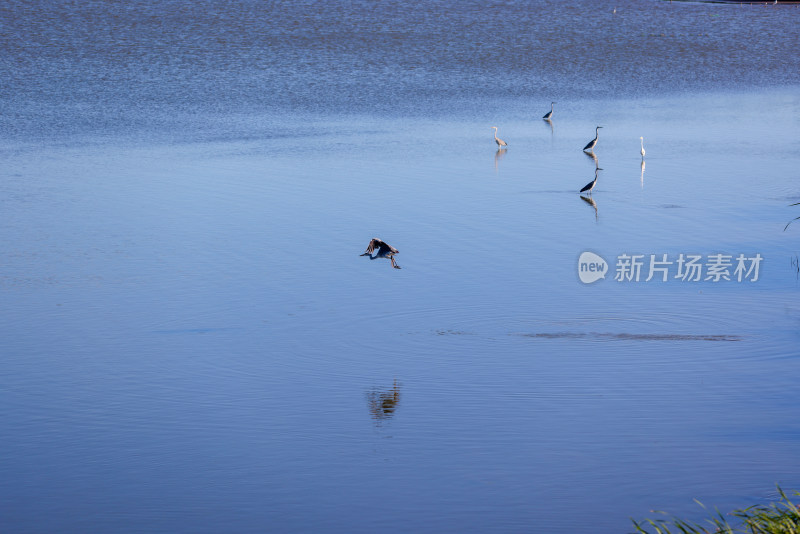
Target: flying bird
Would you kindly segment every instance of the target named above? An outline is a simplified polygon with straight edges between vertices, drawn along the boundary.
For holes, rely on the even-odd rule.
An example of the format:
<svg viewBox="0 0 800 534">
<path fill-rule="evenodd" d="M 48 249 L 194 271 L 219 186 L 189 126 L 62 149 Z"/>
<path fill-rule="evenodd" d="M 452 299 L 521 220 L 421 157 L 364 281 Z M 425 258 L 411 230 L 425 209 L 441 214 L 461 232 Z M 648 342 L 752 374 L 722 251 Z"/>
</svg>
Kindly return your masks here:
<svg viewBox="0 0 800 534">
<path fill-rule="evenodd" d="M 590 194 L 596 185 L 598 177 L 598 171 L 603 170 L 602 168 L 597 168 L 596 167 L 594 180 L 585 186 L 580 190 L 580 193 L 588 192 Z"/>
<path fill-rule="evenodd" d="M 583 149 L 585 151 L 593 151 L 593 149 L 596 145 L 598 141 L 599 133 L 599 129 L 603 127 L 597 125 L 596 130 L 596 135 L 594 139 L 588 143 L 587 144 Z"/>
<path fill-rule="evenodd" d="M 495 142 L 497 143 L 498 147 L 506 147 L 507 143 L 503 140 L 497 137 L 497 133 L 498 127 L 495 126 L 491 127 L 495 130 L 494 135 Z"/>
<path fill-rule="evenodd" d="M 371 260 L 384 257 L 389 258 L 393 267 L 397 269 L 402 268 L 395 262 L 394 255 L 399 253 L 399 251 L 383 241 L 377 238 L 373 238 L 369 243 L 365 252 L 360 256 L 369 256 Z"/>
<path fill-rule="evenodd" d="M 640 137 L 641 147 L 640 153 L 643 159 L 645 156 L 645 150 L 643 146 L 643 137 Z"/>
<path fill-rule="evenodd" d="M 543 119 L 548 121 L 552 118 L 554 110 L 554 104 L 557 102 L 551 102 L 551 110 L 543 116 Z"/>
</svg>

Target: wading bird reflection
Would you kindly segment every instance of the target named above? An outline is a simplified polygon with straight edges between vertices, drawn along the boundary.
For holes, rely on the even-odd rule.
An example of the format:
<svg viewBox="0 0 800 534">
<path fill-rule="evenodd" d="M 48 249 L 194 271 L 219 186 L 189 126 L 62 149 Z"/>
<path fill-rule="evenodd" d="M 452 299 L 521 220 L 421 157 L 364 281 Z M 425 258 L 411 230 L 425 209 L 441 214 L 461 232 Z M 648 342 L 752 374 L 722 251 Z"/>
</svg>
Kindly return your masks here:
<svg viewBox="0 0 800 534">
<path fill-rule="evenodd" d="M 593 151 L 593 149 L 596 145 L 598 141 L 599 133 L 599 129 L 603 127 L 601 126 L 597 126 L 596 129 L 596 134 L 594 139 L 588 143 L 587 144 L 583 149 L 585 151 Z"/>
<path fill-rule="evenodd" d="M 495 130 L 494 133 L 494 137 L 496 144 L 497 142 L 498 147 L 506 147 L 507 143 L 503 140 L 497 137 L 497 133 L 498 127 L 495 126 L 491 127 Z"/>
<path fill-rule="evenodd" d="M 604 170 L 599 167 L 595 169 L 595 175 L 594 180 L 585 186 L 580 190 L 580 193 L 588 192 L 591 195 L 592 190 L 595 188 L 598 178 L 598 171 L 602 170 Z"/>
<path fill-rule="evenodd" d="M 597 206 L 593 198 L 581 195 L 580 198 L 585 202 L 591 206 L 593 207 L 595 214 L 596 222 L 598 219 L 598 213 Z"/>
<path fill-rule="evenodd" d="M 389 258 L 393 268 L 400 269 L 395 260 L 394 255 L 399 253 L 399 251 L 378 238 L 373 238 L 369 243 L 365 252 L 360 256 L 369 256 L 371 260 L 379 258 Z"/>
<path fill-rule="evenodd" d="M 494 163 L 495 171 L 499 170 L 498 169 L 498 164 L 499 160 L 505 156 L 507 152 L 507 148 L 498 148 L 495 154 L 494 159 Z"/>
<path fill-rule="evenodd" d="M 543 119 L 549 121 L 552 119 L 554 110 L 554 104 L 557 102 L 551 102 L 551 110 L 543 116 Z"/>
<path fill-rule="evenodd" d="M 643 177 L 645 170 L 645 163 L 646 163 L 644 159 L 642 159 L 641 164 L 641 173 L 640 177 L 641 187 L 643 190 Z"/>
</svg>

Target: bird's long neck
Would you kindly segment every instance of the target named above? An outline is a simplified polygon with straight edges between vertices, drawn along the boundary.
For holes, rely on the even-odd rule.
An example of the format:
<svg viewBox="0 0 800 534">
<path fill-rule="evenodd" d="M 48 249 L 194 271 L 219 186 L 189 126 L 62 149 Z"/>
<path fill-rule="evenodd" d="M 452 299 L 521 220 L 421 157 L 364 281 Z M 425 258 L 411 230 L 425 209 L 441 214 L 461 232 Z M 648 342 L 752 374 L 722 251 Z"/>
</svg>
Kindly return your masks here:
<svg viewBox="0 0 800 534">
<path fill-rule="evenodd" d="M 643 149 L 643 139 L 640 139 L 640 141 L 642 149 Z"/>
</svg>

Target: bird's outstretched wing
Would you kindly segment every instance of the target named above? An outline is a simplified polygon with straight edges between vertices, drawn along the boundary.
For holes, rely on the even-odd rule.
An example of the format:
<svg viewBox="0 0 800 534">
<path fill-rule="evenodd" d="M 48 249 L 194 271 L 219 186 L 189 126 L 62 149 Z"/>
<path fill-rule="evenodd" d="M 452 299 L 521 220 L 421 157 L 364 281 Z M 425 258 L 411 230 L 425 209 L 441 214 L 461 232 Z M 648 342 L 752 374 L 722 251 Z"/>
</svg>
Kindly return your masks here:
<svg viewBox="0 0 800 534">
<path fill-rule="evenodd" d="M 365 251 L 362 255 L 372 255 L 377 246 L 378 250 L 383 242 L 377 238 L 373 238 L 369 243 Z"/>
<path fill-rule="evenodd" d="M 377 238 L 373 238 L 369 243 L 366 250 L 362 255 L 371 255 L 376 252 L 379 254 L 396 254 L 400 252 L 397 249 L 389 245 L 381 240 Z"/>
</svg>

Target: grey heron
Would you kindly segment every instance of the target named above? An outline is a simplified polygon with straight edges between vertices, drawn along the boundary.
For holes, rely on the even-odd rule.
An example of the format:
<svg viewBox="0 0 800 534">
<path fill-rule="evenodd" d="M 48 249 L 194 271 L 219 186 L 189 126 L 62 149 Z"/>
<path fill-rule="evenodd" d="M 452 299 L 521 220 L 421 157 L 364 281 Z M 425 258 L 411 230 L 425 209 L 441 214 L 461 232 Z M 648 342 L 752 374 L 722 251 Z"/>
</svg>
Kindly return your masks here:
<svg viewBox="0 0 800 534">
<path fill-rule="evenodd" d="M 598 171 L 603 170 L 603 169 L 599 167 L 595 169 L 595 175 L 594 180 L 585 186 L 580 190 L 580 193 L 588 192 L 590 194 L 596 185 L 598 177 Z"/>
<path fill-rule="evenodd" d="M 491 127 L 495 130 L 494 135 L 495 142 L 497 143 L 498 147 L 506 147 L 507 143 L 501 139 L 497 137 L 497 133 L 498 127 L 495 126 Z"/>
<path fill-rule="evenodd" d="M 554 104 L 557 102 L 551 102 L 551 110 L 543 116 L 543 119 L 548 121 L 552 118 L 554 110 Z"/>
<path fill-rule="evenodd" d="M 596 135 L 594 139 L 588 143 L 587 144 L 583 149 L 585 151 L 593 151 L 593 149 L 596 145 L 598 141 L 599 133 L 599 129 L 603 127 L 601 126 L 597 126 L 596 129 Z"/>
<path fill-rule="evenodd" d="M 643 146 L 643 137 L 640 137 L 641 148 L 640 152 L 643 159 L 644 158 L 646 152 Z"/>
<path fill-rule="evenodd" d="M 369 256 L 371 260 L 383 257 L 389 258 L 393 268 L 400 269 L 393 256 L 399 252 L 399 251 L 378 238 L 373 238 L 369 243 L 365 252 L 360 256 Z"/>
</svg>

